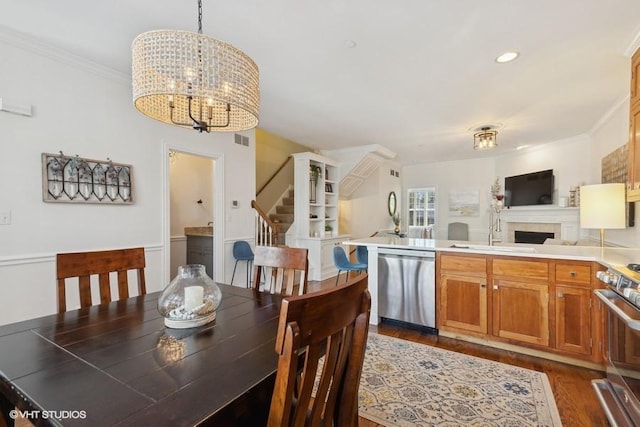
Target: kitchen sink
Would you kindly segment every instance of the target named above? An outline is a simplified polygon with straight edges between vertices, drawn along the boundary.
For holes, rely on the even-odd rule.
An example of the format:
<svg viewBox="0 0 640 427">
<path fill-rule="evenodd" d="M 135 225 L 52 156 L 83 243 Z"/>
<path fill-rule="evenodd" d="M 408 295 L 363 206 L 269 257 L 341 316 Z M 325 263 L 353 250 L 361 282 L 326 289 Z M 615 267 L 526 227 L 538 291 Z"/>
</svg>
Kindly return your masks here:
<svg viewBox="0 0 640 427">
<path fill-rule="evenodd" d="M 535 249 L 530 247 L 522 247 L 506 246 L 492 245 L 494 246 L 486 245 L 464 244 L 460 243 L 450 245 L 451 248 L 469 249 L 472 250 L 486 251 L 509 252 L 535 253 Z"/>
</svg>

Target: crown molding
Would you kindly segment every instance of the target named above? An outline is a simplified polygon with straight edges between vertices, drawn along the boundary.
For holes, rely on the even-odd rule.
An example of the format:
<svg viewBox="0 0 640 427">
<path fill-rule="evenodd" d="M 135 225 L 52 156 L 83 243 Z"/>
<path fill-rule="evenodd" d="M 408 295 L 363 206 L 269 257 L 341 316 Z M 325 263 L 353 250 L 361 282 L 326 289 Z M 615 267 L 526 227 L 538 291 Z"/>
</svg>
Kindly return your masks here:
<svg viewBox="0 0 640 427">
<path fill-rule="evenodd" d="M 612 115 L 616 113 L 619 108 L 623 106 L 627 102 L 628 102 L 630 98 L 630 94 L 628 93 L 623 96 L 614 102 L 614 103 L 605 113 L 594 125 L 594 126 L 585 133 L 591 137 L 610 119 Z"/>
<path fill-rule="evenodd" d="M 62 63 L 69 66 L 87 71 L 91 73 L 125 85 L 131 85 L 131 76 L 127 74 L 91 60 L 54 45 L 45 42 L 32 36 L 16 31 L 5 26 L 0 25 L 0 42 L 2 42 L 15 47 Z"/>
<path fill-rule="evenodd" d="M 635 52 L 639 47 L 640 49 L 640 30 L 638 30 L 635 36 L 632 41 L 629 45 L 624 51 L 624 55 L 628 57 L 632 57 Z"/>
</svg>

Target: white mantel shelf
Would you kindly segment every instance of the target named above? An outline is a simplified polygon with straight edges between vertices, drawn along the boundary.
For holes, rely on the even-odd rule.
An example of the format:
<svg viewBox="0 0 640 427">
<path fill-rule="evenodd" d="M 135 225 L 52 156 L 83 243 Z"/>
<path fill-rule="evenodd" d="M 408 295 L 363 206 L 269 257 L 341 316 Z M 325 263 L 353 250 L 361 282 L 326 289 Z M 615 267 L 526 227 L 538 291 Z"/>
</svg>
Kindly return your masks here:
<svg viewBox="0 0 640 427">
<path fill-rule="evenodd" d="M 579 207 L 560 207 L 556 205 L 540 205 L 538 206 L 524 206 L 505 208 L 501 210 L 501 217 L 506 215 L 515 217 L 524 216 L 530 216 L 551 217 L 566 216 L 579 217 Z"/>
</svg>

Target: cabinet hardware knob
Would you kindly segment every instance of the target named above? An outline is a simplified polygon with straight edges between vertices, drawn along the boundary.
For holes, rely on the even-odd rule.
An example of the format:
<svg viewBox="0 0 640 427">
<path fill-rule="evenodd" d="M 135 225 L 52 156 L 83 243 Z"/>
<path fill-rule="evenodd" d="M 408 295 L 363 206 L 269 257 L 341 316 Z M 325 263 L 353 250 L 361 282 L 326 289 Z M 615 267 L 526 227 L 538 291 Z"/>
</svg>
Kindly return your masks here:
<svg viewBox="0 0 640 427">
<path fill-rule="evenodd" d="M 577 273 L 575 271 L 571 271 L 570 274 L 571 277 L 576 277 Z"/>
<path fill-rule="evenodd" d="M 498 290 L 498 285 L 493 285 L 493 289 L 496 290 Z"/>
<path fill-rule="evenodd" d="M 562 293 L 558 293 L 557 297 L 559 298 L 563 298 L 564 296 L 564 294 Z"/>
<path fill-rule="evenodd" d="M 486 284 L 481 284 L 480 287 L 482 288 L 486 288 Z"/>
</svg>

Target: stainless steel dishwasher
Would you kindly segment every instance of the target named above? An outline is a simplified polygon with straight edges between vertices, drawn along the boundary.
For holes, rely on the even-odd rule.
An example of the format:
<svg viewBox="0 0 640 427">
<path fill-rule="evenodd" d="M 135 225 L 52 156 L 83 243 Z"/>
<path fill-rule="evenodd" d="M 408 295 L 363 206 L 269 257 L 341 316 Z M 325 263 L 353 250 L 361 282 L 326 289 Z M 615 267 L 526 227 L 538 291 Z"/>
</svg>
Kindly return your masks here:
<svg viewBox="0 0 640 427">
<path fill-rule="evenodd" d="M 435 251 L 381 248 L 379 249 L 378 268 L 378 315 L 383 318 L 424 326 L 435 329 Z"/>
</svg>

